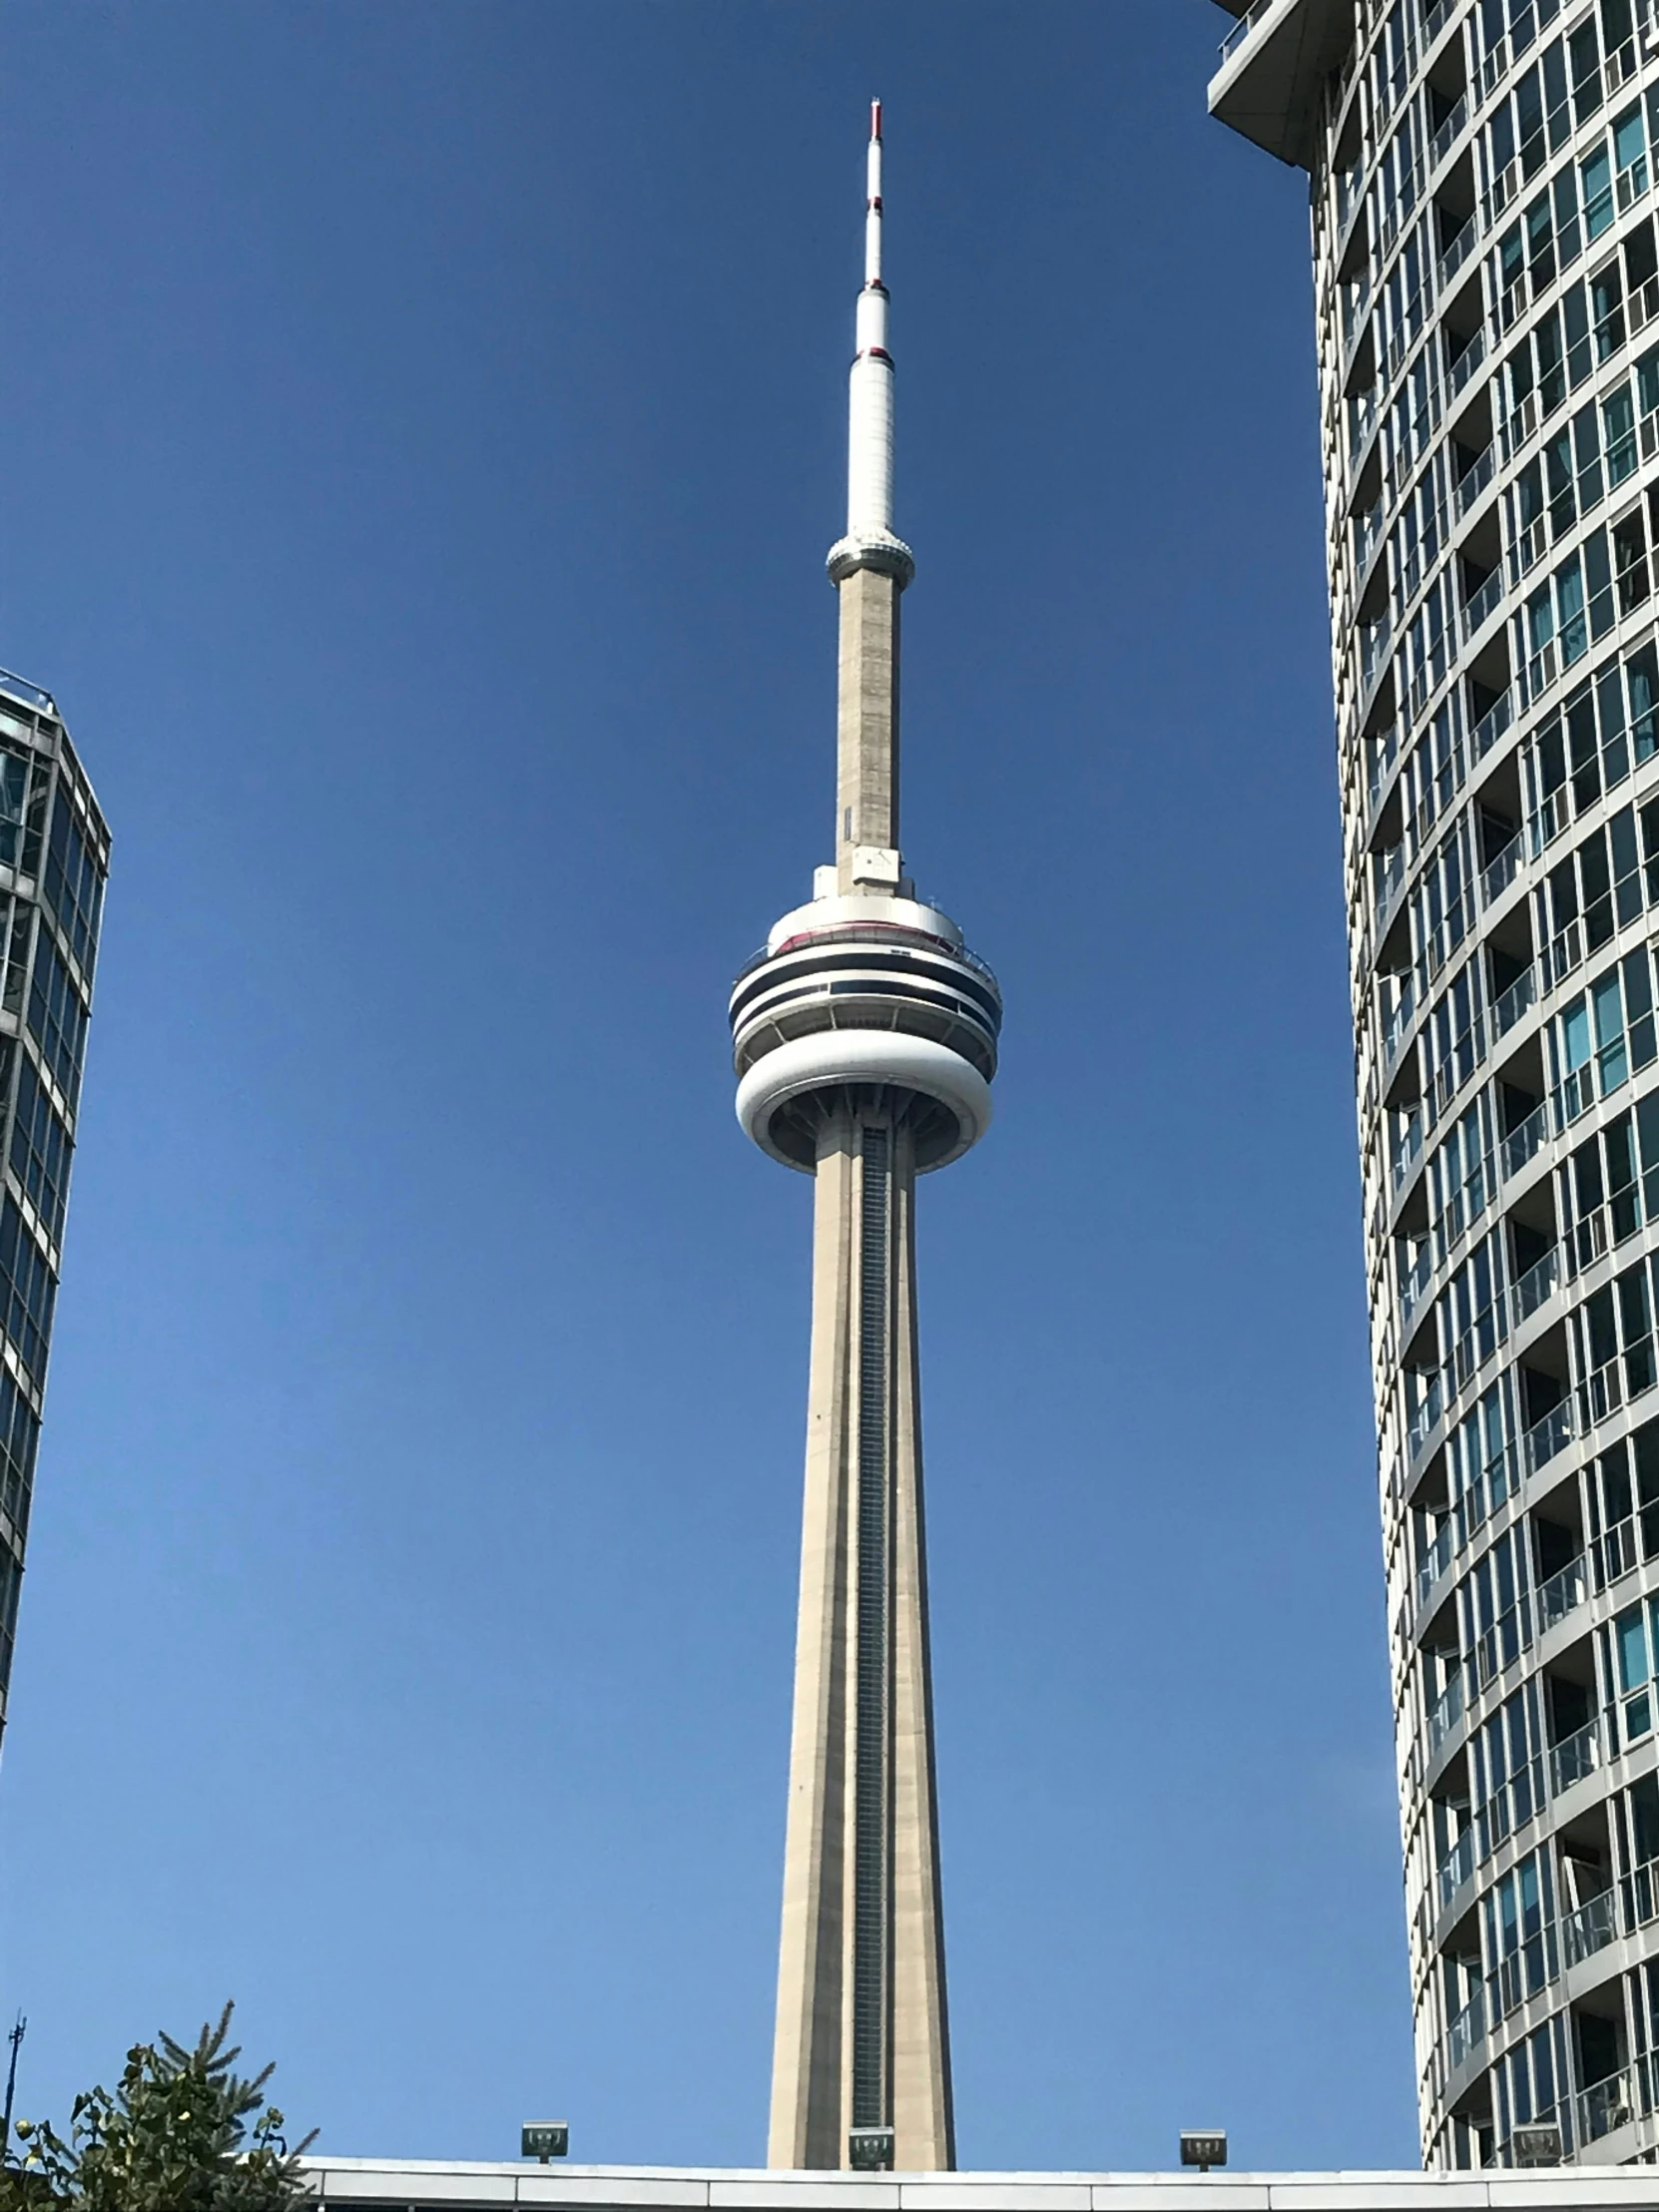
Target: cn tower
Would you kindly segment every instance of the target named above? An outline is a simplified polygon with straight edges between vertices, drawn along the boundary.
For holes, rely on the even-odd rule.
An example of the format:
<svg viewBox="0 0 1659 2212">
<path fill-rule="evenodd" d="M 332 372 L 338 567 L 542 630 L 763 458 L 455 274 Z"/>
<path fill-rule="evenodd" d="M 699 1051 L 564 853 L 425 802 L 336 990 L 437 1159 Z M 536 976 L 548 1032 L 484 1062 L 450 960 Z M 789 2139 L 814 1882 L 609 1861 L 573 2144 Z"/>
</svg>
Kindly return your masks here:
<svg viewBox="0 0 1659 2212">
<path fill-rule="evenodd" d="M 813 1298 L 803 1545 L 769 2160 L 772 2167 L 950 2170 L 954 2154 L 933 1755 L 915 1296 L 915 1178 L 961 1158 L 987 1128 L 1001 1014 L 999 987 L 948 916 L 916 895 L 899 846 L 899 675 L 900 598 L 915 572 L 911 551 L 893 531 L 893 370 L 882 269 L 881 110 L 874 104 L 868 153 L 865 264 L 850 376 L 847 528 L 827 559 L 839 602 L 835 861 L 815 870 L 813 900 L 785 914 L 734 986 L 730 1004 L 741 1125 L 770 1157 L 815 1178 Z"/>
</svg>

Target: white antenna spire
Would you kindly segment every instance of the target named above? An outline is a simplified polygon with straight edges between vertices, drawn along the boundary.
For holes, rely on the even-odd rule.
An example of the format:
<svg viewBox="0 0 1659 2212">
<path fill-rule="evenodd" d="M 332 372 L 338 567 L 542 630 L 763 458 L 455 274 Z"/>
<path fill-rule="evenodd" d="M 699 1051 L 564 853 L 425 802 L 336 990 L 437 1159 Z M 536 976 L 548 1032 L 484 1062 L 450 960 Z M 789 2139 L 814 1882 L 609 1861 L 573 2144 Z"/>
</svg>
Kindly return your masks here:
<svg viewBox="0 0 1659 2212">
<path fill-rule="evenodd" d="M 865 283 L 878 284 L 881 279 L 881 225 L 882 217 L 881 172 L 882 147 L 881 134 L 881 102 L 877 100 L 871 102 L 870 135 L 867 155 Z"/>
<path fill-rule="evenodd" d="M 914 574 L 913 556 L 893 532 L 893 363 L 887 347 L 889 299 L 882 277 L 882 108 L 879 100 L 871 102 L 866 177 L 865 277 L 856 305 L 855 350 L 849 381 L 848 493 L 846 534 L 830 551 L 828 571 L 836 586 L 862 568 L 891 577 L 902 591 Z"/>
<path fill-rule="evenodd" d="M 887 348 L 889 298 L 882 280 L 881 103 L 871 102 L 865 242 L 865 283 L 857 301 L 855 355 L 850 372 L 847 536 L 855 541 L 892 536 L 893 418 L 893 364 Z"/>
</svg>

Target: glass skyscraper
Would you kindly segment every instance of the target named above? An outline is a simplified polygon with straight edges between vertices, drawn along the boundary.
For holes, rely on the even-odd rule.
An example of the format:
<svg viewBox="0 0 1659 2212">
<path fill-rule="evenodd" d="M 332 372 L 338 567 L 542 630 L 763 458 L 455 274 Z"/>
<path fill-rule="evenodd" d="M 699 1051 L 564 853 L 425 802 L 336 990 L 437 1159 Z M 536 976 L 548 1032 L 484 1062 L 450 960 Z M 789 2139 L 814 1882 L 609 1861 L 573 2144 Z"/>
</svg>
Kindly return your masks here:
<svg viewBox="0 0 1659 2212">
<path fill-rule="evenodd" d="M 1659 932 L 1659 41 L 1652 0 L 1258 0 L 1233 26 L 1210 89 L 1211 112 L 1308 177 L 1366 1238 L 1422 2152 L 1431 2167 L 1510 2165 L 1554 2153 L 1579 2161 L 1653 2161 L 1659 2149 L 1659 1050 L 1654 959 Z"/>
<path fill-rule="evenodd" d="M 0 1157 L 5 1165 L 0 1197 L 0 1729 L 5 1720 L 87 1028 L 110 835 L 51 695 L 0 671 Z"/>
</svg>

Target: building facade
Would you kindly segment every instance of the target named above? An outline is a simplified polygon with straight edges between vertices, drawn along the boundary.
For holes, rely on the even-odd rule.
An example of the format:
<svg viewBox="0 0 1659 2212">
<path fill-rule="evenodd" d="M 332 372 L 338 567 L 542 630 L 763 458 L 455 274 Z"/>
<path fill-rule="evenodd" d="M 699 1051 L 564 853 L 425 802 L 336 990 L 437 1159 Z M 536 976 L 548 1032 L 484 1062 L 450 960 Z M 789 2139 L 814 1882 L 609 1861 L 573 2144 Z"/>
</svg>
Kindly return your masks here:
<svg viewBox="0 0 1659 2212">
<path fill-rule="evenodd" d="M 813 1304 L 803 1541 L 769 2164 L 784 2168 L 948 2170 L 954 2153 L 934 1772 L 915 1290 L 916 1180 L 962 1157 L 987 1127 L 1002 1005 L 995 980 L 948 916 L 916 894 L 899 847 L 899 607 L 915 562 L 893 529 L 893 373 L 882 263 L 881 121 L 875 107 L 867 156 L 865 256 L 850 374 L 847 527 L 827 561 L 839 606 L 834 859 L 815 870 L 813 900 L 786 913 L 739 977 L 729 999 L 741 1126 L 770 1158 L 814 1178 Z"/>
<path fill-rule="evenodd" d="M 310 2157 L 301 2165 L 313 2202 L 370 2212 L 480 2212 L 502 2206 L 559 2207 L 564 2212 L 1652 2212 L 1651 2178 L 1604 2169 L 1594 2177 L 1552 2168 L 1480 2178 L 1385 2171 L 1368 2172 L 987 2172 L 885 2176 L 683 2167 L 636 2167 Z"/>
<path fill-rule="evenodd" d="M 1367 1253 L 1419 2101 L 1424 2163 L 1445 2168 L 1514 2164 L 1516 2129 L 1553 2119 L 1573 2161 L 1653 2161 L 1659 2141 L 1659 43 L 1651 0 L 1259 0 L 1231 29 L 1210 94 L 1211 112 L 1310 177 L 1320 398 Z"/>
<path fill-rule="evenodd" d="M 109 851 L 109 833 L 53 698 L 22 680 L 0 671 L 0 1154 L 5 1176 L 0 1193 L 0 1730 L 5 1721 L 83 1063 Z"/>
</svg>

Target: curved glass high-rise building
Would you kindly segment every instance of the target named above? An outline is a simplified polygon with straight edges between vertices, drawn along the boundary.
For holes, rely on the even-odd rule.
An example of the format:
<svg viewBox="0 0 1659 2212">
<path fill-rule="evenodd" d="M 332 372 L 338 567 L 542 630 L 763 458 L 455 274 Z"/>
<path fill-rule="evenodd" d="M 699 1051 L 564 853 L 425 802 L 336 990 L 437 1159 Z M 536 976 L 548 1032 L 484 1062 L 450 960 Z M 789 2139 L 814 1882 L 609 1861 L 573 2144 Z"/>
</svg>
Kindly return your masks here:
<svg viewBox="0 0 1659 2212">
<path fill-rule="evenodd" d="M 0 670 L 0 1731 L 4 1728 L 81 1080 L 110 843 L 108 830 L 51 695 Z"/>
<path fill-rule="evenodd" d="M 1597 2161 L 1654 2160 L 1659 2142 L 1659 35 L 1651 0 L 1259 0 L 1230 31 L 1210 93 L 1211 112 L 1310 178 L 1339 763 L 1344 824 L 1366 1235 L 1422 2147 L 1430 2166 L 1511 2165 L 1554 2155 Z"/>
</svg>

